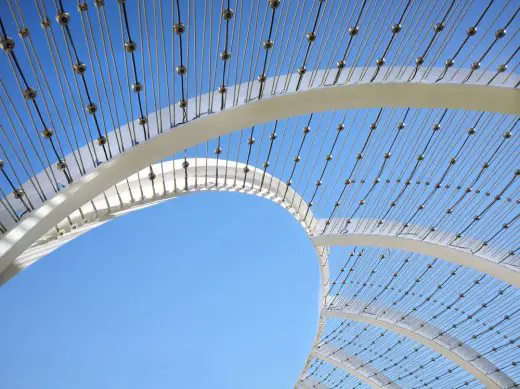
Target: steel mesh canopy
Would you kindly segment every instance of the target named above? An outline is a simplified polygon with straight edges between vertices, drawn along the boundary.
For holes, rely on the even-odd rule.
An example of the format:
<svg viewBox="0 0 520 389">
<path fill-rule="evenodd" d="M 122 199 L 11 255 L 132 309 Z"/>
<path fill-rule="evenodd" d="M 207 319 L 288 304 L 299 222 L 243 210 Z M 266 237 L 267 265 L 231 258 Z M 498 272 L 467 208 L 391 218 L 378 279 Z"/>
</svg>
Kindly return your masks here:
<svg viewBox="0 0 520 389">
<path fill-rule="evenodd" d="M 322 0 L 203 1 L 129 0 L 94 1 L 8 0 L 0 5 L 0 108 L 0 283 L 62 245 L 111 219 L 156 202 L 199 191 L 236 191 L 273 200 L 294 215 L 313 241 L 320 267 L 321 300 L 318 334 L 294 387 L 309 388 L 407 387 L 414 388 L 517 387 L 520 380 L 519 225 L 520 182 L 518 129 L 520 112 L 518 38 L 519 5 L 516 1 Z"/>
</svg>

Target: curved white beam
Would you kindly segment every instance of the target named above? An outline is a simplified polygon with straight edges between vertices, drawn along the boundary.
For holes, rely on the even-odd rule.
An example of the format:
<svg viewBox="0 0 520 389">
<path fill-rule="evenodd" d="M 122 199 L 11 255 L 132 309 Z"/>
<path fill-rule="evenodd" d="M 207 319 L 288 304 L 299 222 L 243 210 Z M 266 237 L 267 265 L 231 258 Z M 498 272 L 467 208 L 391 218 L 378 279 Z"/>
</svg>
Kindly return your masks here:
<svg viewBox="0 0 520 389">
<path fill-rule="evenodd" d="M 264 184 L 261 188 L 263 171 L 250 166 L 251 171 L 245 176 L 244 171 L 245 164 L 233 161 L 224 162 L 209 158 L 186 159 L 190 166 L 186 169 L 182 168 L 184 160 L 152 165 L 153 170 L 157 172 L 154 184 L 147 177 L 149 168 L 132 175 L 80 207 L 82 212 L 74 211 L 56 225 L 60 230 L 51 229 L 14 261 L 0 276 L 0 285 L 15 274 L 70 241 L 112 219 L 157 203 L 188 194 L 207 191 L 215 191 L 238 192 L 255 195 L 269 199 L 284 208 L 293 215 L 308 234 L 310 234 L 310 225 L 315 219 L 312 212 L 304 207 L 292 206 L 304 202 L 301 196 L 283 182 L 267 173 L 265 173 Z M 329 280 L 328 261 L 328 250 L 316 247 L 322 282 L 323 300 L 326 293 Z M 215 185 L 217 163 L 221 172 L 218 186 Z M 184 191 L 185 173 L 189 189 Z M 175 178 L 179 183 L 180 189 L 175 186 Z M 287 188 L 287 193 L 283 198 L 277 194 L 284 194 Z M 227 178 L 223 177 L 224 168 L 227 173 Z M 271 183 L 270 188 L 265 183 Z"/>
<path fill-rule="evenodd" d="M 341 350 L 335 354 L 323 352 L 320 348 L 320 351 L 315 350 L 311 352 L 311 357 L 321 360 L 337 368 L 344 370 L 362 382 L 374 388 L 386 388 L 397 389 L 401 387 L 395 383 L 393 383 L 391 379 L 369 364 L 362 361 L 358 358 L 346 354 Z M 329 348 L 328 351 L 334 351 Z"/>
<path fill-rule="evenodd" d="M 492 261 L 453 246 L 449 246 L 433 242 L 406 237 L 373 233 L 349 233 L 345 234 L 328 234 L 316 235 L 311 238 L 316 246 L 346 246 L 355 245 L 397 249 L 439 258 L 449 262 L 465 266 L 496 278 L 516 287 L 520 289 L 520 272 L 514 269 Z"/>
<path fill-rule="evenodd" d="M 57 223 L 78 208 L 113 185 L 143 168 L 184 149 L 216 137 L 244 128 L 282 118 L 314 112 L 343 109 L 378 107 L 401 107 L 434 108 L 439 107 L 474 110 L 482 110 L 505 113 L 520 113 L 520 91 L 513 89 L 461 84 L 385 83 L 368 83 L 370 84 L 344 85 L 318 88 L 281 95 L 251 102 L 191 121 L 167 132 L 158 135 L 115 157 L 74 182 L 26 218 L 4 236 L 0 243 L 0 272 L 4 271 L 15 259 Z"/>
<path fill-rule="evenodd" d="M 488 388 L 508 388 L 515 383 L 509 377 L 500 371 L 496 373 L 495 366 L 484 358 L 482 358 L 474 362 L 469 362 L 465 356 L 470 355 L 474 356 L 478 354 L 464 345 L 457 347 L 448 348 L 439 341 L 430 339 L 440 332 L 440 330 L 434 332 L 433 327 L 425 323 L 422 328 L 419 323 L 423 323 L 419 320 L 413 321 L 419 326 L 420 330 L 413 330 L 407 327 L 403 324 L 395 324 L 395 317 L 399 318 L 401 316 L 397 313 L 388 312 L 381 316 L 377 316 L 362 312 L 353 312 L 342 310 L 325 310 L 322 315 L 327 318 L 335 318 L 369 324 L 377 327 L 389 330 L 393 332 L 404 336 L 426 346 L 442 355 L 472 375 L 480 382 Z M 454 338 L 447 336 L 452 340 Z"/>
</svg>

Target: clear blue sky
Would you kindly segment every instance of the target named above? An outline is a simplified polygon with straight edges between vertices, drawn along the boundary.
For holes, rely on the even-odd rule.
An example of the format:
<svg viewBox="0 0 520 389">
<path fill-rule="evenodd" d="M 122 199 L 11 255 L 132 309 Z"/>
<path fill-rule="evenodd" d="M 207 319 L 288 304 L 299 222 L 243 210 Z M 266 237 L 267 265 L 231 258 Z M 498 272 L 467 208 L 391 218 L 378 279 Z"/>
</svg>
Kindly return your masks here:
<svg viewBox="0 0 520 389">
<path fill-rule="evenodd" d="M 0 351 L 0 389 L 109 389 L 176 388 L 255 389 L 292 387 L 310 349 L 317 323 L 318 297 L 318 269 L 312 246 L 301 227 L 285 210 L 264 199 L 233 193 L 207 193 L 188 196 L 137 212 L 109 223 L 61 248 L 8 282 L 0 291 L 0 332 L 3 336 Z"/>
</svg>

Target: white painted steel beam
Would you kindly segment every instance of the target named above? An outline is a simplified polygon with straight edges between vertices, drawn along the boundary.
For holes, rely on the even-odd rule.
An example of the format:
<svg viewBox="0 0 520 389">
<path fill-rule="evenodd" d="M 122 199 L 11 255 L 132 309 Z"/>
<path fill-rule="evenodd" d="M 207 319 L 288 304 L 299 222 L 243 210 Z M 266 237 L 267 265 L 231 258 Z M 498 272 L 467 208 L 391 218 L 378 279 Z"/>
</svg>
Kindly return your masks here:
<svg viewBox="0 0 520 389">
<path fill-rule="evenodd" d="M 346 246 L 355 245 L 397 249 L 439 258 L 449 262 L 461 265 L 478 271 L 496 278 L 514 286 L 520 289 L 520 272 L 510 267 L 498 263 L 453 246 L 443 245 L 435 242 L 405 237 L 372 233 L 349 233 L 345 234 L 330 234 L 316 235 L 311 238 L 314 244 L 320 246 Z"/>
<path fill-rule="evenodd" d="M 347 372 L 355 377 L 362 382 L 374 388 L 380 388 L 397 389 L 401 387 L 392 381 L 392 380 L 381 372 L 373 367 L 369 364 L 362 361 L 359 358 L 348 355 L 341 351 L 333 354 L 326 352 L 323 349 L 311 351 L 311 357 L 322 360 L 331 365 Z M 328 347 L 327 350 L 332 351 L 332 347 Z"/>
<path fill-rule="evenodd" d="M 432 339 L 433 335 L 441 330 L 434 332 L 431 325 L 426 324 L 419 330 L 414 330 L 403 324 L 397 324 L 391 320 L 402 316 L 388 311 L 385 315 L 379 317 L 361 312 L 352 312 L 344 310 L 325 310 L 322 315 L 327 318 L 333 318 L 358 322 L 368 324 L 391 331 L 397 334 L 405 336 L 410 339 L 424 345 L 437 352 L 472 375 L 480 382 L 488 388 L 504 388 L 511 387 L 515 382 L 502 372 L 495 372 L 496 367 L 484 358 L 475 363 L 469 362 L 467 358 L 470 354 L 474 357 L 477 353 L 464 344 L 459 347 L 450 348 L 438 341 Z M 419 319 L 414 322 L 420 323 Z"/>
<path fill-rule="evenodd" d="M 14 260 L 56 224 L 87 202 L 123 179 L 157 161 L 200 143 L 244 128 L 275 120 L 308 113 L 341 109 L 384 107 L 446 108 L 487 111 L 514 114 L 520 114 L 520 92 L 514 89 L 463 84 L 391 83 L 392 82 L 329 86 L 294 92 L 250 102 L 204 117 L 196 119 L 154 137 L 130 149 L 99 166 L 67 187 L 23 220 L 3 237 L 0 243 L 0 272 L 4 271 Z"/>
</svg>

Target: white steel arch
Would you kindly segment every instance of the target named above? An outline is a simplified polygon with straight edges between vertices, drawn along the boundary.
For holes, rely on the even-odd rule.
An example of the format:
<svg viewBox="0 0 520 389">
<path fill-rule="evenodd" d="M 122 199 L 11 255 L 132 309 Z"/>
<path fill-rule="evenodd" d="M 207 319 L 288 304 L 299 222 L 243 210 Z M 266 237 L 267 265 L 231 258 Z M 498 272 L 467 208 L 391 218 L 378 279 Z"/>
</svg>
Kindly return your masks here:
<svg viewBox="0 0 520 389">
<path fill-rule="evenodd" d="M 430 241 L 417 239 L 412 237 L 403 236 L 387 235 L 379 233 L 345 233 L 343 234 L 331 232 L 333 233 L 318 234 L 311 237 L 315 245 L 322 246 L 346 246 L 355 245 L 397 249 L 440 258 L 446 261 L 465 266 L 473 269 L 501 280 L 518 288 L 520 287 L 520 272 L 515 268 L 506 266 L 459 248 Z"/>
<path fill-rule="evenodd" d="M 156 136 L 115 157 L 70 185 L 23 220 L 3 237 L 0 243 L 0 272 L 4 271 L 14 260 L 57 223 L 103 191 L 139 170 L 181 150 L 208 140 L 240 129 L 274 120 L 307 113 L 337 109 L 366 108 L 375 106 L 388 107 L 437 107 L 480 110 L 495 112 L 520 114 L 520 91 L 512 88 L 486 87 L 481 85 L 429 83 L 367 83 L 352 85 L 348 84 L 304 90 L 245 103 L 199 119 L 188 122 L 174 129 Z M 209 101 L 209 93 L 204 100 Z"/>
<path fill-rule="evenodd" d="M 342 310 L 327 309 L 323 312 L 323 316 L 329 318 L 336 318 L 369 324 L 381 328 L 386 329 L 398 334 L 403 335 L 439 353 L 472 375 L 488 388 L 506 388 L 511 387 L 515 384 L 508 376 L 499 371 L 496 371 L 496 367 L 484 358 L 479 358 L 478 363 L 469 362 L 467 358 L 477 355 L 475 351 L 464 345 L 457 347 L 457 352 L 444 345 L 440 342 L 432 339 L 440 331 L 425 323 L 418 320 L 414 321 L 421 330 L 413 330 L 402 324 L 395 324 L 395 320 L 402 316 L 397 312 L 392 312 L 390 309 L 384 316 L 376 317 L 365 312 L 353 312 Z M 453 342 L 457 345 L 457 339 L 449 339 Z"/>
<path fill-rule="evenodd" d="M 335 367 L 346 371 L 357 378 L 357 379 L 374 388 L 386 388 L 397 389 L 401 387 L 393 382 L 389 378 L 366 362 L 362 361 L 358 358 L 354 358 L 348 355 L 343 354 L 330 355 L 321 351 L 311 351 L 311 357 L 324 361 Z"/>
</svg>

